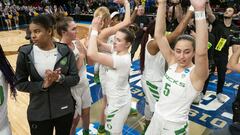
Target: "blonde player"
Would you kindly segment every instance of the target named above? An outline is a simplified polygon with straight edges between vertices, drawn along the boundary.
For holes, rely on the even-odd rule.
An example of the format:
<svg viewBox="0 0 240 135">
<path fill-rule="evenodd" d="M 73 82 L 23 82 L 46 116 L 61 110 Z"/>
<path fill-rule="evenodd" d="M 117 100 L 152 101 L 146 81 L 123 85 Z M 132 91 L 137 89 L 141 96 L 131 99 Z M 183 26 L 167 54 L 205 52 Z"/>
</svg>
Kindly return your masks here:
<svg viewBox="0 0 240 135">
<path fill-rule="evenodd" d="M 105 111 L 106 115 L 106 119 L 105 128 L 109 133 L 114 135 L 118 135 L 122 134 L 123 126 L 128 116 L 131 106 L 131 98 L 130 87 L 128 82 L 129 72 L 130 74 L 131 59 L 128 50 L 134 38 L 134 36 L 129 30 L 125 29 L 121 29 L 117 32 L 115 36 L 114 47 L 114 53 L 110 54 L 106 54 L 104 53 L 98 52 L 97 44 L 97 40 L 98 32 L 100 29 L 100 25 L 103 23 L 101 17 L 97 17 L 93 19 L 92 26 L 92 30 L 89 42 L 89 45 L 87 53 L 90 58 L 94 61 L 104 65 L 108 67 L 106 73 L 107 83 L 106 85 L 107 107 Z"/>
</svg>

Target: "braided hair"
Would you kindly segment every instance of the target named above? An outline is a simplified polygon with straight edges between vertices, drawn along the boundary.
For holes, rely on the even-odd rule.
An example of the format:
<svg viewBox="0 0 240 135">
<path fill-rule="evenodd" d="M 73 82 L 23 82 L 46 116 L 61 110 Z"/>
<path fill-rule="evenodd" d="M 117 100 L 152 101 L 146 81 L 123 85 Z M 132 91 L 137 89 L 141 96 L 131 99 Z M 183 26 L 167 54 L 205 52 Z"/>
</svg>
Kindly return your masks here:
<svg viewBox="0 0 240 135">
<path fill-rule="evenodd" d="M 140 58 L 140 66 L 141 74 L 144 70 L 145 57 L 145 53 L 146 43 L 147 43 L 149 39 L 148 38 L 150 33 L 151 37 L 154 37 L 155 25 L 155 21 L 154 21 L 149 24 L 147 29 L 146 32 L 145 32 L 141 42 Z"/>
<path fill-rule="evenodd" d="M 1 44 L 0 47 L 0 69 L 2 72 L 4 76 L 6 81 L 8 82 L 10 86 L 11 94 L 15 99 L 16 95 L 17 91 L 16 93 L 15 82 L 14 71 L 13 69 L 6 57 L 3 50 Z"/>
</svg>

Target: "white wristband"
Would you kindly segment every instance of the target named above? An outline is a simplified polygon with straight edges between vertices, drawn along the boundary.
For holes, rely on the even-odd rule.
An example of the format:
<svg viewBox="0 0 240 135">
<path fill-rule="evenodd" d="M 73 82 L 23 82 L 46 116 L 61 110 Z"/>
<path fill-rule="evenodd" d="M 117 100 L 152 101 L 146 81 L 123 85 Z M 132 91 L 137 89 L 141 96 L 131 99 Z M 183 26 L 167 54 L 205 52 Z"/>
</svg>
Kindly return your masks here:
<svg viewBox="0 0 240 135">
<path fill-rule="evenodd" d="M 98 36 L 98 31 L 94 30 L 91 31 L 91 36 Z"/>
<path fill-rule="evenodd" d="M 189 8 L 190 11 L 194 11 L 194 7 L 191 5 Z"/>
<path fill-rule="evenodd" d="M 195 13 L 195 20 L 202 20 L 206 19 L 205 11 L 197 11 L 193 12 Z"/>
</svg>

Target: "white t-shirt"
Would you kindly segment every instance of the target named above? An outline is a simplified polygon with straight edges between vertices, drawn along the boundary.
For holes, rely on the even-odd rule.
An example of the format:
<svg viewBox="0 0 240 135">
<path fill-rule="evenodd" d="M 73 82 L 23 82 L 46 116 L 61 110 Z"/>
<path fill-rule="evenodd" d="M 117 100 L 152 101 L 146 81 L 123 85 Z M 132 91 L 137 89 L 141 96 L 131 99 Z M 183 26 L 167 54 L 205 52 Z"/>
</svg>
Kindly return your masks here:
<svg viewBox="0 0 240 135">
<path fill-rule="evenodd" d="M 159 100 L 156 104 L 155 107 L 155 112 L 159 115 L 166 120 L 174 122 L 185 122 L 188 120 L 188 116 L 190 108 L 192 102 L 199 93 L 193 86 L 190 79 L 190 74 L 194 66 L 185 69 L 180 73 L 176 73 L 177 64 L 172 64 L 174 65 L 171 65 L 166 73 L 163 78 L 163 84 Z"/>
<path fill-rule="evenodd" d="M 101 84 L 101 85 L 105 85 L 105 82 L 109 80 L 106 79 L 106 72 L 108 68 L 107 66 L 100 64 L 99 65 L 99 76 Z M 114 40 L 115 36 L 115 35 L 116 34 L 112 35 L 108 38 L 107 43 L 108 45 L 113 47 Z M 109 54 L 111 53 L 108 52 L 103 52 Z M 105 88 L 105 86 L 102 86 L 102 88 Z"/>
<path fill-rule="evenodd" d="M 148 51 L 147 47 L 150 41 L 154 40 L 152 39 L 150 39 L 147 43 L 145 49 L 145 54 L 144 69 L 143 74 L 142 76 L 145 80 L 154 82 L 155 81 L 162 81 L 162 79 L 165 73 L 165 60 L 160 51 L 155 55 L 151 55 Z"/>
<path fill-rule="evenodd" d="M 8 90 L 8 85 L 5 80 L 3 73 L 0 70 L 0 131 L 6 124 L 7 121 L 8 123 L 7 112 L 7 106 Z"/>
<path fill-rule="evenodd" d="M 115 51 L 112 55 L 113 61 L 113 67 L 115 68 L 108 68 L 106 71 L 106 94 L 109 107 L 110 108 L 119 108 L 125 105 L 130 102 L 131 102 L 131 95 L 129 82 L 128 80 L 130 72 L 131 62 L 131 58 L 130 54 L 121 55 L 117 55 Z"/>
<path fill-rule="evenodd" d="M 34 56 L 34 65 L 37 71 L 42 78 L 46 77 L 45 76 L 45 72 L 48 68 L 49 69 L 53 71 L 54 69 L 54 67 L 56 63 L 57 55 L 58 53 L 57 48 L 52 49 L 47 51 L 41 49 L 37 46 L 35 45 L 33 46 Z"/>
</svg>

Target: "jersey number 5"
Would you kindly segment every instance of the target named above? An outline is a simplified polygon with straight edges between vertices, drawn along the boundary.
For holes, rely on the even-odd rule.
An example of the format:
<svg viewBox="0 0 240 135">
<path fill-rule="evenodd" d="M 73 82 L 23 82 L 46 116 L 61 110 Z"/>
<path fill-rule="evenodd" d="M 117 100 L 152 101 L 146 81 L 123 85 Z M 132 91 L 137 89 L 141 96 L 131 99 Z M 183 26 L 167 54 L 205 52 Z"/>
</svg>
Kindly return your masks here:
<svg viewBox="0 0 240 135">
<path fill-rule="evenodd" d="M 164 94 L 166 96 L 168 96 L 170 92 L 170 89 L 171 85 L 167 83 L 166 83 L 164 87 L 163 95 Z"/>
</svg>

